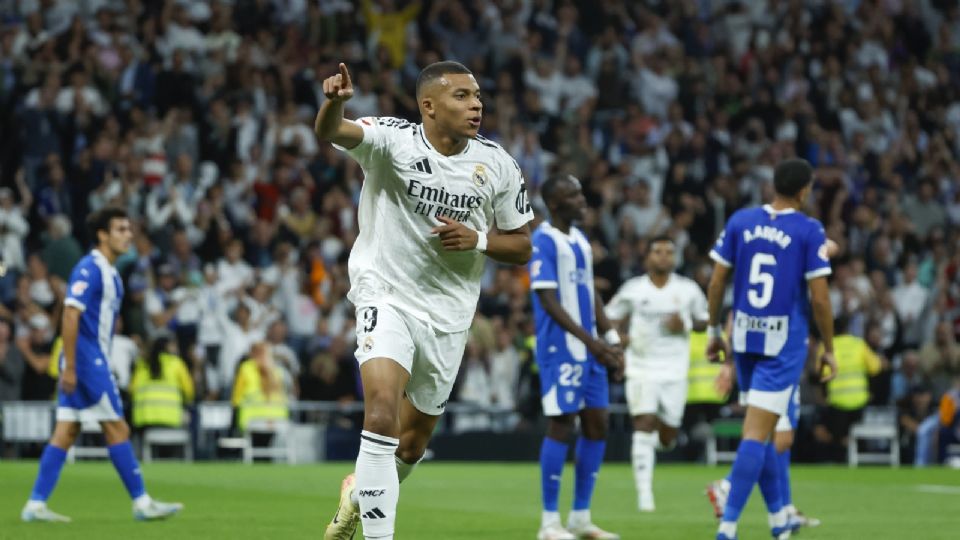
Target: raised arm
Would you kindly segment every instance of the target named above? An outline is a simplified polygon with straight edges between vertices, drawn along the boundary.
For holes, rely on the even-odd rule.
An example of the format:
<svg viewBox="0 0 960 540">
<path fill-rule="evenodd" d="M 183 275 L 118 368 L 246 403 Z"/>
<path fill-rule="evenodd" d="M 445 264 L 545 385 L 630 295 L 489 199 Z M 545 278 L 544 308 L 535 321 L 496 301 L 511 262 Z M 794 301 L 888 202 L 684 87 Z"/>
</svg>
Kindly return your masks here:
<svg viewBox="0 0 960 540">
<path fill-rule="evenodd" d="M 351 120 L 344 118 L 344 103 L 350 99 L 353 95 L 352 83 L 345 63 L 339 63 L 340 73 L 323 80 L 323 92 L 327 99 L 321 106 L 315 121 L 315 133 L 319 139 L 330 142 L 348 149 L 356 147 L 363 139 L 363 129 Z"/>
</svg>

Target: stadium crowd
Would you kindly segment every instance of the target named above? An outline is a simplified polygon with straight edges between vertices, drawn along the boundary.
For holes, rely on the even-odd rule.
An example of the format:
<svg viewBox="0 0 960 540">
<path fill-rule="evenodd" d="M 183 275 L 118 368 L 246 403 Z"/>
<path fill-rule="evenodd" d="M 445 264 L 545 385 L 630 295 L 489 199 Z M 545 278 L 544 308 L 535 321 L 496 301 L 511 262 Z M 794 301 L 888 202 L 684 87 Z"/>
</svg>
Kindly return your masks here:
<svg viewBox="0 0 960 540">
<path fill-rule="evenodd" d="M 598 292 L 608 299 L 623 281 L 642 272 L 647 238 L 668 233 L 677 244 L 681 271 L 705 286 L 711 267 L 706 252 L 733 211 L 770 200 L 773 166 L 784 157 L 803 157 L 816 167 L 816 195 L 809 208 L 840 246 L 832 280 L 833 307 L 850 335 L 861 337 L 877 358 L 870 365 L 870 403 L 898 405 L 905 446 L 919 429 L 940 429 L 945 440 L 960 429 L 960 129 L 960 8 L 955 0 L 738 1 L 494 0 L 417 1 L 389 0 L 223 0 L 195 1 L 87 0 L 0 0 L 0 247 L 0 400 L 50 400 L 56 385 L 50 360 L 68 273 L 90 244 L 83 218 L 105 204 L 126 207 L 136 226 L 135 249 L 118 263 L 126 290 L 114 366 L 121 389 L 129 384 L 135 358 L 146 355 L 155 337 L 173 335 L 201 400 L 229 399 L 238 365 L 259 342 L 269 342 L 289 399 L 351 401 L 361 397 L 354 359 L 354 311 L 347 301 L 347 256 L 357 232 L 356 208 L 363 175 L 354 162 L 313 135 L 313 119 L 324 96 L 319 83 L 345 61 L 354 75 L 355 95 L 347 104 L 347 115 L 419 118 L 412 88 L 421 67 L 441 59 L 458 60 L 472 69 L 484 93 L 484 135 L 502 144 L 521 166 L 536 209 L 545 213 L 537 189 L 550 174 L 570 173 L 582 179 L 590 210 L 582 226 L 593 243 Z M 537 417 L 539 398 L 529 339 L 532 329 L 526 271 L 490 263 L 455 399 L 518 409 L 525 424 Z M 825 448 L 841 443 L 853 415 L 840 415 L 823 389 L 807 381 L 803 400 L 818 405 L 813 435 Z M 462 429 L 484 428 L 483 420 L 464 416 Z"/>
</svg>

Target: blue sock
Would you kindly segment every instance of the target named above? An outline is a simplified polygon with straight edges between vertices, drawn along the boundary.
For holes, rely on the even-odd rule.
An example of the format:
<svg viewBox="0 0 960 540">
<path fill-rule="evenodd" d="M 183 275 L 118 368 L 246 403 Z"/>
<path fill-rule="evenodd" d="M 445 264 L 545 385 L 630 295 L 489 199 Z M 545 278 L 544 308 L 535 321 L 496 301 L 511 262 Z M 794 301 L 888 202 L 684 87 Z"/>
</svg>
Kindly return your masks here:
<svg viewBox="0 0 960 540">
<path fill-rule="evenodd" d="M 791 453 L 790 449 L 788 449 L 782 453 L 778 454 L 778 459 L 780 467 L 780 479 L 781 501 L 784 506 L 788 506 L 792 504 L 792 495 L 790 483 L 790 474 L 789 470 L 791 458 Z"/>
<path fill-rule="evenodd" d="M 130 440 L 117 444 L 108 447 L 108 452 L 111 460 L 131 498 L 135 499 L 145 493 L 144 483 L 139 464 L 136 459 Z"/>
<path fill-rule="evenodd" d="M 68 452 L 51 444 L 47 444 L 42 453 L 39 464 L 39 471 L 30 498 L 31 501 L 45 501 L 49 498 L 57 483 Z"/>
<path fill-rule="evenodd" d="M 586 510 L 590 508 L 590 504 L 596 480 L 605 452 L 606 440 L 589 440 L 581 436 L 578 440 L 576 451 L 575 480 L 575 488 L 573 510 Z"/>
<path fill-rule="evenodd" d="M 765 444 L 754 440 L 742 440 L 739 446 L 730 476 L 731 487 L 722 519 L 723 522 L 737 522 L 742 511 L 760 475 L 765 458 Z"/>
<path fill-rule="evenodd" d="M 568 449 L 568 445 L 552 439 L 545 437 L 541 448 L 540 456 L 543 509 L 549 512 L 557 512 L 560 487 L 560 481 Z"/>
<path fill-rule="evenodd" d="M 782 507 L 780 481 L 780 462 L 773 442 L 765 444 L 765 455 L 762 468 L 758 480 L 759 487 L 767 507 L 769 513 L 777 513 Z"/>
</svg>

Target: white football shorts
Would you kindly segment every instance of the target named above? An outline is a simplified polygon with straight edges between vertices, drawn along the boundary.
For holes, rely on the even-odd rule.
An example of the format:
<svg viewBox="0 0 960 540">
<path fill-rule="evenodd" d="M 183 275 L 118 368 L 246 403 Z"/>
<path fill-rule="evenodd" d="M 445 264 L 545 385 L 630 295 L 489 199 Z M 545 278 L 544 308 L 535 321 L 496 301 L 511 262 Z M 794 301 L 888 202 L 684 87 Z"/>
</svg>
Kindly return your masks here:
<svg viewBox="0 0 960 540">
<path fill-rule="evenodd" d="M 679 427 L 682 422 L 687 397 L 688 383 L 686 379 L 672 380 L 657 380 L 641 377 L 627 377 L 625 388 L 629 412 L 631 416 L 645 415 L 649 414 L 656 415 L 663 423 L 672 427 Z"/>
<path fill-rule="evenodd" d="M 400 364 L 410 375 L 405 392 L 407 398 L 416 409 L 428 415 L 440 415 L 444 410 L 458 373 L 470 330 L 452 333 L 446 333 L 435 330 L 431 325 L 390 304 L 382 303 L 364 304 L 356 308 L 356 324 L 357 346 L 355 356 L 360 364 L 374 358 L 388 358 Z"/>
</svg>

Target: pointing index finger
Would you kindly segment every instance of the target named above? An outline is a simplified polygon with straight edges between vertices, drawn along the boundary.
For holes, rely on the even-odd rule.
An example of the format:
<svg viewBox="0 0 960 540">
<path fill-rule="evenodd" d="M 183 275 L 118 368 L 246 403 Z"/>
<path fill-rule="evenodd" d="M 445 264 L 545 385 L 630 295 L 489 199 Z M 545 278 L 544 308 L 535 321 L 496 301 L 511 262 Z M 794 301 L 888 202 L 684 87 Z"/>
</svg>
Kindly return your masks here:
<svg viewBox="0 0 960 540">
<path fill-rule="evenodd" d="M 349 75 L 347 67 L 342 61 L 339 65 L 340 72 L 342 84 L 343 86 L 348 87 L 351 85 L 350 75 Z"/>
</svg>

